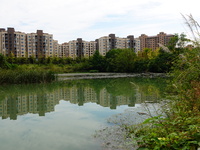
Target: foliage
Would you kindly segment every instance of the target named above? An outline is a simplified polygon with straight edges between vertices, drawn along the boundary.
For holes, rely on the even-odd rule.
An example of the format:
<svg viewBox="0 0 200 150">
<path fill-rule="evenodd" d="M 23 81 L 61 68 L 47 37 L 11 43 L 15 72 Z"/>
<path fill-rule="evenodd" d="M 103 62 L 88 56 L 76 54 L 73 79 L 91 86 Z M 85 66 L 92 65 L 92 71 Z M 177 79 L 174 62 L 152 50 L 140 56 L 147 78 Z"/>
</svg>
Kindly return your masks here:
<svg viewBox="0 0 200 150">
<path fill-rule="evenodd" d="M 100 72 L 156 72 L 168 72 L 173 65 L 172 62 L 174 56 L 166 54 L 160 54 L 160 49 L 152 50 L 147 48 L 143 51 L 138 53 L 138 55 L 135 54 L 132 49 L 113 49 L 107 52 L 106 56 L 101 56 L 99 51 L 95 51 L 94 55 L 89 58 L 84 58 L 78 57 L 74 59 L 69 57 L 42 57 L 37 59 L 32 56 L 28 58 L 22 57 L 14 57 L 14 55 L 10 55 L 9 57 L 5 57 L 6 61 L 9 64 L 10 68 L 16 68 L 22 65 L 26 64 L 31 66 L 33 64 L 38 65 L 42 69 L 51 70 L 51 68 L 53 72 L 59 73 L 78 72 L 88 72 L 91 70 L 97 70 Z M 156 64 L 159 63 L 159 66 Z"/>
<path fill-rule="evenodd" d="M 54 81 L 56 78 L 55 74 L 53 72 L 49 71 L 35 70 L 24 70 L 19 69 L 15 70 L 1 70 L 0 73 L 0 84 L 19 84 L 26 83 L 24 84 L 31 83 L 45 83 Z"/>
<path fill-rule="evenodd" d="M 150 60 L 148 66 L 149 71 L 152 72 L 168 72 L 172 69 L 171 68 L 173 65 L 174 60 L 176 60 L 177 56 L 177 55 L 173 53 L 169 53 L 163 52 L 161 51 L 158 56 L 157 56 L 153 59 Z"/>
<path fill-rule="evenodd" d="M 109 72 L 133 72 L 134 70 L 134 65 L 136 58 L 136 54 L 130 49 L 114 49 L 112 50 L 111 50 L 107 53 L 105 57 L 106 57 L 106 68 L 107 66 L 106 70 Z"/>
<path fill-rule="evenodd" d="M 197 43 L 195 48 L 185 48 L 185 42 L 189 41 L 182 34 L 181 37 L 176 36 L 173 40 L 170 48 L 171 54 L 161 53 L 159 58 L 163 58 L 156 63 L 160 63 L 169 57 L 171 60 L 175 55 L 175 59 L 173 63 L 173 70 L 171 71 L 171 75 L 173 78 L 170 88 L 172 94 L 176 95 L 169 104 L 169 110 L 164 110 L 165 114 L 150 118 L 145 121 L 141 124 L 137 126 L 132 126 L 127 128 L 129 132 L 129 136 L 138 143 L 139 149 L 143 149 L 166 150 L 196 150 L 200 145 L 200 48 Z M 193 23 L 197 23 L 193 19 Z M 172 43 L 176 40 L 176 44 Z M 194 25 L 190 24 L 191 28 Z M 168 61 L 172 63 L 172 60 Z M 163 70 L 167 70 L 166 68 Z"/>
<path fill-rule="evenodd" d="M 11 68 L 11 65 L 7 62 L 5 57 L 1 54 L 0 55 L 0 68 L 4 69 L 8 69 Z"/>
<path fill-rule="evenodd" d="M 102 72 L 102 71 L 106 70 L 104 69 L 105 67 L 105 58 L 102 56 L 100 54 L 98 50 L 96 50 L 94 54 L 91 58 L 90 61 L 91 65 L 91 69 L 93 70 L 97 70 Z"/>
<path fill-rule="evenodd" d="M 132 133 L 134 133 L 133 139 L 137 141 L 139 148 L 138 150 L 144 148 L 151 150 L 151 149 L 156 150 L 192 150 L 196 150 L 198 146 L 200 141 L 200 118 L 198 117 L 184 117 L 177 115 L 179 114 L 174 114 L 173 117 L 167 118 L 163 118 L 162 116 L 158 116 L 150 118 L 144 121 L 140 126 L 140 128 L 134 126 L 128 127 L 129 129 L 129 136 L 132 136 Z"/>
<path fill-rule="evenodd" d="M 167 47 L 173 52 L 174 52 L 181 49 L 185 48 L 189 41 L 190 43 L 191 40 L 185 37 L 187 36 L 183 33 L 182 32 L 179 36 L 179 34 L 175 34 L 174 37 L 171 38 L 169 42 Z"/>
</svg>

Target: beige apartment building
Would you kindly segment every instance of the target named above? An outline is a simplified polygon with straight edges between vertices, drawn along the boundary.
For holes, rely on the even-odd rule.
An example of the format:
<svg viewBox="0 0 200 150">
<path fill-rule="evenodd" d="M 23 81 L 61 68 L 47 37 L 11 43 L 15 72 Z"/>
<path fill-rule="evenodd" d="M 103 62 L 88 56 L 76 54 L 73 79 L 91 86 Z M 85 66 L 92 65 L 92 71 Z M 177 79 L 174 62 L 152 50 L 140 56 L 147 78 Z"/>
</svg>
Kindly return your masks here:
<svg viewBox="0 0 200 150">
<path fill-rule="evenodd" d="M 35 33 L 26 33 L 15 31 L 15 29 L 13 28 L 7 28 L 7 30 L 0 28 L 0 53 L 1 53 L 6 56 L 23 57 L 31 57 L 31 56 L 36 58 L 45 57 L 53 57 L 54 55 L 53 39 L 53 35 L 51 34 L 45 33 L 44 34 L 42 30 L 37 30 L 37 32 Z"/>
<path fill-rule="evenodd" d="M 82 38 L 78 38 L 77 40 L 73 40 L 68 42 L 68 50 L 67 48 L 68 53 L 67 57 L 75 58 L 78 57 L 91 57 L 94 53 L 96 50 L 96 42 L 94 41 L 83 41 Z"/>
<path fill-rule="evenodd" d="M 37 30 L 37 32 L 35 33 L 28 33 L 27 36 L 27 51 L 28 57 L 30 57 L 32 56 L 36 58 L 48 57 L 52 57 L 54 56 L 53 45 L 53 36 L 52 34 L 44 33 L 43 34 L 43 30 Z"/>
<path fill-rule="evenodd" d="M 127 48 L 134 49 L 134 36 L 131 35 L 126 38 L 115 37 L 115 34 L 109 34 L 109 36 L 105 36 L 101 37 L 100 38 L 96 40 L 97 44 L 97 49 L 98 49 L 100 54 L 104 56 L 105 56 L 108 51 L 112 49 L 123 49 Z"/>
<path fill-rule="evenodd" d="M 7 28 L 7 30 L 0 28 L 0 53 L 1 53 L 6 56 L 22 57 L 26 57 L 26 34 L 22 32 L 16 32 L 14 28 Z"/>
<path fill-rule="evenodd" d="M 158 48 L 159 48 L 158 42 L 159 43 L 166 46 L 169 43 L 170 39 L 175 35 L 169 34 L 167 34 L 163 32 L 161 32 L 155 36 L 148 36 L 144 34 L 141 34 L 140 38 L 139 36 L 140 42 L 140 50 L 143 50 L 145 48 L 151 48 L 153 50 L 157 49 Z"/>
<path fill-rule="evenodd" d="M 96 50 L 96 46 L 97 42 L 95 41 L 89 41 L 91 42 L 84 41 L 84 50 L 83 48 L 84 52 L 84 57 L 88 57 L 86 58 L 93 56 L 93 54 L 94 54 Z"/>
<path fill-rule="evenodd" d="M 77 56 L 77 45 L 76 47 L 77 40 L 73 40 L 68 42 L 69 46 L 69 57 L 74 58 L 78 57 Z"/>
<path fill-rule="evenodd" d="M 62 57 L 60 56 L 61 52 L 61 44 L 58 43 L 58 40 L 53 40 L 53 56 L 56 57 Z"/>
<path fill-rule="evenodd" d="M 134 46 L 134 50 L 136 54 L 140 51 L 140 46 L 141 48 L 140 43 L 140 39 L 139 38 L 135 38 L 134 41 L 135 45 Z"/>
<path fill-rule="evenodd" d="M 110 43 L 109 45 L 110 37 L 109 36 L 106 36 L 99 38 L 97 42 L 98 42 L 98 46 L 99 50 L 98 48 L 100 54 L 104 56 L 106 55 L 106 54 L 110 49 Z"/>
<path fill-rule="evenodd" d="M 59 52 L 59 57 L 62 57 L 60 58 L 65 57 L 69 57 L 69 43 L 65 42 L 66 43 L 62 43 L 61 45 L 60 54 Z"/>
<path fill-rule="evenodd" d="M 100 50 L 99 51 L 101 55 L 105 56 L 108 51 L 112 49 L 123 49 L 128 48 L 133 49 L 135 53 L 141 51 L 145 48 L 150 48 L 154 50 L 159 47 L 158 43 L 166 46 L 169 42 L 171 37 L 175 36 L 174 35 L 161 32 L 155 36 L 148 36 L 143 34 L 138 38 L 134 39 L 134 35 L 130 35 L 124 38 L 116 37 L 115 34 L 109 34 L 108 36 L 104 36 L 99 38 L 94 41 L 85 41 L 81 38 L 77 38 L 77 40 L 73 40 L 62 44 L 59 44 L 57 40 L 53 40 L 53 34 L 43 33 L 43 30 L 39 30 L 35 33 L 26 33 L 15 31 L 15 28 L 7 28 L 7 30 L 0 28 L 0 53 L 6 56 L 23 57 L 33 57 L 37 58 L 48 57 L 70 57 L 74 59 L 77 57 L 90 57 L 94 54 L 96 50 Z"/>
</svg>

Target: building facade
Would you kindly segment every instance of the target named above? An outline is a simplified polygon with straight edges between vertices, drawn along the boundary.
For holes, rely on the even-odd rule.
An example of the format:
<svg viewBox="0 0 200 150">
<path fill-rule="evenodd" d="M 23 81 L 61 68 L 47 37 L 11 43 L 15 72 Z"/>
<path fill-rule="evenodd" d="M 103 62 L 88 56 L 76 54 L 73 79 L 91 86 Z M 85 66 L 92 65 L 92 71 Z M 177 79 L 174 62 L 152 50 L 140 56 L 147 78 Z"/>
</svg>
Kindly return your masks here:
<svg viewBox="0 0 200 150">
<path fill-rule="evenodd" d="M 21 57 L 26 57 L 26 34 L 22 32 L 16 32 L 14 28 L 7 28 L 7 30 L 6 30 L 2 28 L 0 30 L 0 53 L 1 53 L 6 56 Z"/>
<path fill-rule="evenodd" d="M 157 49 L 158 48 L 159 48 L 158 42 L 159 43 L 166 46 L 169 43 L 170 39 L 175 35 L 169 34 L 167 34 L 163 32 L 161 32 L 155 36 L 148 36 L 144 34 L 141 34 L 140 38 L 139 36 L 140 42 L 140 50 L 144 50 L 144 48 L 149 48 L 153 50 Z"/>
<path fill-rule="evenodd" d="M 69 43 L 66 42 L 61 44 L 61 48 L 60 51 L 61 49 L 59 56 L 60 57 L 69 57 Z"/>
<path fill-rule="evenodd" d="M 53 36 L 52 34 L 44 33 L 43 34 L 43 30 L 37 30 L 37 32 L 35 33 L 28 33 L 27 36 L 27 49 L 28 57 L 32 56 L 36 58 L 48 57 L 52 57 L 54 56 L 53 47 Z"/>
<path fill-rule="evenodd" d="M 60 56 L 61 52 L 61 44 L 58 43 L 58 40 L 53 40 L 53 56 L 56 57 L 62 57 Z"/>
<path fill-rule="evenodd" d="M 139 38 L 135 38 L 134 41 L 135 45 L 134 46 L 134 50 L 136 54 L 140 51 L 140 39 Z"/>
<path fill-rule="evenodd" d="M 115 34 L 109 34 L 109 36 L 100 37 L 100 38 L 96 40 L 97 44 L 96 48 L 98 49 L 100 54 L 104 56 L 105 56 L 108 51 L 112 49 L 123 49 L 127 48 L 134 49 L 134 36 L 132 35 L 126 37 L 128 38 L 124 38 L 116 37 Z"/>
<path fill-rule="evenodd" d="M 69 57 L 73 58 L 80 57 L 91 57 L 97 49 L 101 55 L 105 56 L 107 52 L 113 49 L 124 49 L 128 48 L 133 50 L 136 53 L 143 50 L 145 48 L 151 48 L 153 51 L 159 47 L 158 43 L 166 46 L 169 42 L 171 37 L 175 36 L 174 35 L 161 32 L 155 36 L 148 36 L 143 34 L 138 38 L 134 39 L 134 35 L 130 35 L 124 38 L 116 37 L 115 34 L 109 34 L 108 36 L 104 36 L 99 38 L 94 41 L 85 41 L 81 38 L 60 44 L 59 45 L 58 41 L 53 39 L 53 34 L 43 33 L 43 30 L 37 30 L 36 33 L 26 33 L 15 31 L 15 28 L 7 28 L 7 30 L 0 28 L 0 53 L 6 56 L 21 57 L 32 57 L 36 58 L 53 57 Z"/>
<path fill-rule="evenodd" d="M 96 43 L 98 42 L 94 41 L 88 41 L 90 42 L 82 40 L 82 38 L 78 38 L 77 40 L 70 41 L 68 42 L 69 48 L 69 53 L 68 57 L 74 58 L 79 57 L 91 57 L 94 53 L 96 50 Z"/>
</svg>

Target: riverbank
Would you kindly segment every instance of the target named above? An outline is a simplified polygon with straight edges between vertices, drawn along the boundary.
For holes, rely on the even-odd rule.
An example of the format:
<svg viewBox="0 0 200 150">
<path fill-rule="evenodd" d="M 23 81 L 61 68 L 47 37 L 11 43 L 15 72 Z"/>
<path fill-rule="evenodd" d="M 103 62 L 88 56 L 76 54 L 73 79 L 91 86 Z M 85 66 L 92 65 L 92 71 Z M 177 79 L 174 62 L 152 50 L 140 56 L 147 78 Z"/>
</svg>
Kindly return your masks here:
<svg viewBox="0 0 200 150">
<path fill-rule="evenodd" d="M 170 77 L 167 74 L 163 73 L 69 73 L 65 74 L 57 74 L 58 80 L 58 81 L 67 80 L 84 79 L 93 79 L 110 78 L 116 78 L 133 77 L 138 77 L 151 78 L 155 78 L 159 77 L 161 78 Z"/>
</svg>

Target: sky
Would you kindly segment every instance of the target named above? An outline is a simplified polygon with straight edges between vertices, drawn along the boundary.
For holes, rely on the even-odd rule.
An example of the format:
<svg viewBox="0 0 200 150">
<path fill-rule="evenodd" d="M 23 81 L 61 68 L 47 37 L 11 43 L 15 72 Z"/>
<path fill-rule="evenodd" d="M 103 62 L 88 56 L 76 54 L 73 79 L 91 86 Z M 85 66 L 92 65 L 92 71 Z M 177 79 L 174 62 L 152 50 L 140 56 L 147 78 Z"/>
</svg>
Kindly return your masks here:
<svg viewBox="0 0 200 150">
<path fill-rule="evenodd" d="M 80 38 L 86 41 L 92 41 L 103 36 L 107 36 L 108 34 L 113 33 L 118 37 L 127 37 L 128 35 L 132 35 L 136 38 L 143 34 L 151 36 L 156 35 L 160 32 L 164 32 L 168 34 L 181 33 L 185 33 L 190 37 L 189 29 L 187 27 L 181 14 L 186 15 L 192 14 L 196 21 L 200 22 L 199 4 L 200 4 L 199 0 L 127 0 L 0 0 L 0 28 L 14 27 L 15 31 L 19 31 L 27 33 L 34 33 L 38 30 L 42 30 L 46 33 L 53 34 L 54 39 L 61 43 Z"/>
</svg>

